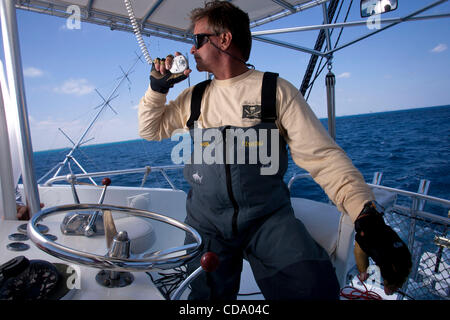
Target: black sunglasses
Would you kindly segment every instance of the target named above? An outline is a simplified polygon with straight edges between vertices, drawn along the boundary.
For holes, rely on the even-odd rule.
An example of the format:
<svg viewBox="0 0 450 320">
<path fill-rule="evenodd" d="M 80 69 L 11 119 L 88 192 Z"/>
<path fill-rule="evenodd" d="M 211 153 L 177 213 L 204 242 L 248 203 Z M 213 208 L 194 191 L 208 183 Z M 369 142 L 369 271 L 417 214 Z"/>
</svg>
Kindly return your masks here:
<svg viewBox="0 0 450 320">
<path fill-rule="evenodd" d="M 210 34 L 204 33 L 200 33 L 198 34 L 194 34 L 193 37 L 194 46 L 197 50 L 201 48 L 206 42 L 205 40 L 210 36 L 214 36 L 218 34 Z"/>
</svg>

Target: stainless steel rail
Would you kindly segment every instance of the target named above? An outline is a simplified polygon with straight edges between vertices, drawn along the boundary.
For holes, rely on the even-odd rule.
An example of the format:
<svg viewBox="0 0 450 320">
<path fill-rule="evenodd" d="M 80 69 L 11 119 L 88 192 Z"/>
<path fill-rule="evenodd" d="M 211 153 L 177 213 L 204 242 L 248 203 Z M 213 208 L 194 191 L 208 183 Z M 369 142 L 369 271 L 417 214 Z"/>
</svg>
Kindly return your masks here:
<svg viewBox="0 0 450 320">
<path fill-rule="evenodd" d="M 16 129 L 18 144 L 19 159 L 21 164 L 22 174 L 24 189 L 30 210 L 32 214 L 40 210 L 40 203 L 36 180 L 34 173 L 33 152 L 29 118 L 26 100 L 24 79 L 18 34 L 18 30 L 15 6 L 15 1 L 0 0 L 0 8 L 1 24 L 6 72 L 7 80 L 9 88 L 11 104 L 17 109 L 17 113 L 16 118 L 18 127 Z"/>
<path fill-rule="evenodd" d="M 396 194 L 409 197 L 414 200 L 428 201 L 439 204 L 446 208 L 450 208 L 450 200 L 440 198 L 418 193 L 385 186 L 380 185 L 376 184 L 368 183 L 371 188 L 376 189 L 384 190 Z M 450 223 L 450 219 L 415 209 L 416 214 L 429 219 L 435 219 L 441 222 Z M 307 173 L 302 174 L 298 174 L 293 176 L 288 183 L 289 190 L 291 189 L 292 185 L 296 180 L 303 179 L 312 179 L 311 175 Z"/>
<path fill-rule="evenodd" d="M 160 172 L 172 188 L 175 190 L 177 189 L 170 179 L 166 174 L 166 170 L 178 170 L 184 167 L 183 165 L 172 165 L 168 166 L 157 166 L 151 167 L 147 166 L 142 168 L 138 168 L 117 170 L 97 172 L 80 174 L 72 175 L 77 179 L 109 176 L 130 174 L 143 173 L 144 177 L 141 184 L 141 188 L 144 185 L 148 175 L 151 172 Z M 68 181 L 68 175 L 62 176 L 57 176 L 47 180 L 44 184 L 44 186 L 52 186 L 53 183 L 60 181 Z"/>
<path fill-rule="evenodd" d="M 430 212 L 424 212 L 425 201 L 446 209 L 450 208 L 450 201 L 425 194 L 429 185 L 429 181 L 421 180 L 417 193 L 379 185 L 382 173 L 378 172 L 374 176 L 373 183 L 367 183 L 371 188 L 382 190 L 394 196 L 394 201 L 385 212 L 387 223 L 406 241 L 412 256 L 413 267 L 407 281 L 401 289 L 411 299 L 443 299 L 448 300 L 448 286 L 450 282 L 449 271 L 448 254 L 442 254 L 445 249 L 442 243 L 448 243 L 447 232 L 450 225 L 450 210 L 447 217 Z M 313 179 L 308 173 L 293 175 L 288 184 L 289 189 L 296 180 L 303 179 Z M 403 203 L 403 199 L 397 196 L 407 197 L 409 203 Z M 403 299 L 405 295 L 399 294 L 396 299 Z M 438 207 L 431 210 L 440 210 Z"/>
</svg>

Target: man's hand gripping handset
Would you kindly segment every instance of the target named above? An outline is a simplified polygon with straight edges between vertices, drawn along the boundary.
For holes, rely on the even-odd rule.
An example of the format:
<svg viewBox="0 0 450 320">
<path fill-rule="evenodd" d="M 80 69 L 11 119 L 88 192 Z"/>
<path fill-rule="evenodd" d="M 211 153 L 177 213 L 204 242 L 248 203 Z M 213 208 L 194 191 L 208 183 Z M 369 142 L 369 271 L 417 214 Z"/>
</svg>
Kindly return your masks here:
<svg viewBox="0 0 450 320">
<path fill-rule="evenodd" d="M 169 55 L 164 59 L 156 58 L 153 62 L 151 71 L 150 76 L 150 83 L 152 90 L 165 94 L 177 83 L 182 81 L 186 79 L 191 71 L 189 68 L 187 60 L 182 54 L 176 51 L 175 56 Z"/>
</svg>

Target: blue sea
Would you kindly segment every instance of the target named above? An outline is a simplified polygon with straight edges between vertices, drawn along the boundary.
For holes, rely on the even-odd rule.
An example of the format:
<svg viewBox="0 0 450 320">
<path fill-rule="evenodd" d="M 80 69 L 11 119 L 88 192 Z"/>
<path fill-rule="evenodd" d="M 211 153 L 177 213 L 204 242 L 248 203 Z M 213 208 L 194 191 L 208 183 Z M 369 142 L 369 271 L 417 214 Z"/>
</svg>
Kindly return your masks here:
<svg viewBox="0 0 450 320">
<path fill-rule="evenodd" d="M 360 170 L 367 182 L 371 182 L 374 172 L 383 171 L 382 185 L 416 192 L 421 179 L 427 179 L 431 182 L 428 194 L 441 198 L 450 199 L 450 105 L 424 108 L 340 117 L 336 118 L 336 128 L 337 142 L 347 153 L 356 167 Z M 136 168 L 150 166 L 172 165 L 171 154 L 172 148 L 179 142 L 168 139 L 160 142 L 140 140 L 85 146 L 75 151 L 74 156 L 88 172 Z M 34 152 L 36 178 L 39 179 L 59 162 L 63 161 L 69 149 Z M 306 197 L 323 201 L 326 197 L 318 185 L 308 180 L 299 180 L 292 186 L 291 195 L 295 197 Z M 112 185 L 133 186 L 140 186 L 143 174 L 135 174 L 120 176 L 112 176 Z M 151 173 L 145 186 L 150 187 L 170 187 L 160 173 Z M 184 180 L 181 170 L 166 172 L 178 188 L 187 191 L 189 186 Z M 290 160 L 288 170 L 285 178 L 286 184 L 294 174 L 306 172 Z M 74 173 L 82 173 L 73 163 L 71 167 Z M 327 128 L 327 119 L 321 119 L 323 125 Z M 61 174 L 69 173 L 67 166 Z"/>
</svg>

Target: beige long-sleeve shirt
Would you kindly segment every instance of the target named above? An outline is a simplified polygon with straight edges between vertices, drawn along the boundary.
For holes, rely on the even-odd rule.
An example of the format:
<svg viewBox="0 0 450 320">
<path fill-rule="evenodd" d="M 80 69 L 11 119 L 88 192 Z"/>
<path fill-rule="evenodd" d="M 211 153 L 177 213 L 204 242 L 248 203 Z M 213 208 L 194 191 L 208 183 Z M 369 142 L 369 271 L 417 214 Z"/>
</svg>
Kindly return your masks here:
<svg viewBox="0 0 450 320">
<path fill-rule="evenodd" d="M 298 166 L 308 171 L 312 177 L 323 189 L 340 211 L 349 214 L 353 222 L 362 210 L 365 203 L 375 199 L 372 192 L 365 182 L 361 174 L 353 165 L 351 161 L 342 149 L 334 142 L 297 89 L 287 81 L 279 77 L 277 83 L 277 95 L 276 99 L 277 119 L 276 124 L 289 146 L 293 160 Z M 220 80 L 214 79 L 206 89 L 203 96 L 201 113 L 197 123 L 203 128 L 213 128 L 227 125 L 239 127 L 250 127 L 259 123 L 261 119 L 249 119 L 243 116 L 243 105 L 261 105 L 261 88 L 263 73 L 255 70 L 249 70 L 243 74 L 227 80 Z M 193 86 L 185 90 L 175 99 L 166 104 L 166 95 L 154 91 L 149 87 L 139 105 L 138 115 L 139 119 L 139 133 L 142 138 L 149 140 L 159 140 L 171 137 L 175 129 L 186 128 L 186 123 L 190 116 L 190 105 Z"/>
</svg>

